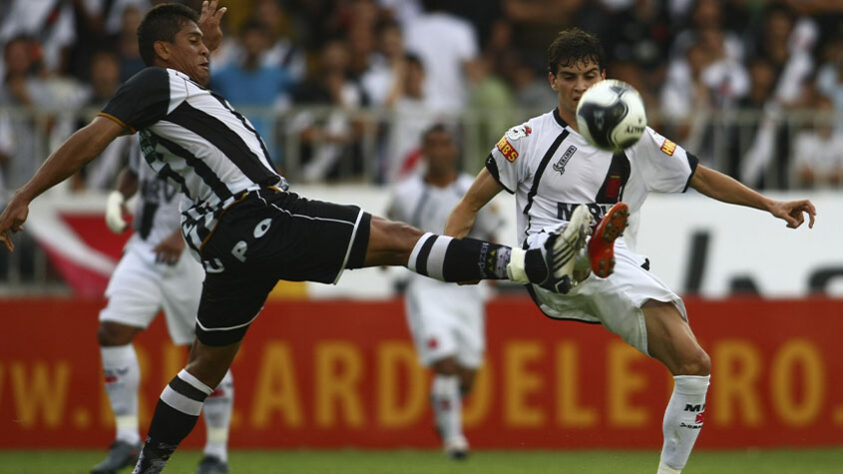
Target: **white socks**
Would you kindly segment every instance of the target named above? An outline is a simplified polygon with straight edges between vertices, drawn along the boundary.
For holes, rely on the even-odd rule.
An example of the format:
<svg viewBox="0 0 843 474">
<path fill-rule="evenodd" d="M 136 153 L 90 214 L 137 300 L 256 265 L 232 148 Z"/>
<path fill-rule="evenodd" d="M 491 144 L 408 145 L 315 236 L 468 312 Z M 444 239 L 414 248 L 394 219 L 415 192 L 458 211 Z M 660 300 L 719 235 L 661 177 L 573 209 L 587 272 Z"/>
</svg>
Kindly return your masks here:
<svg viewBox="0 0 843 474">
<path fill-rule="evenodd" d="M 431 390 L 431 401 L 435 418 L 436 425 L 441 431 L 442 437 L 446 444 L 450 441 L 462 437 L 461 402 L 461 396 L 459 386 L 459 378 L 456 374 L 452 376 L 435 374 L 433 380 Z"/>
<path fill-rule="evenodd" d="M 203 410 L 207 432 L 204 454 L 219 457 L 223 462 L 227 462 L 227 443 L 233 407 L 234 389 L 232 375 L 230 369 L 225 375 L 219 385 L 205 400 Z"/>
<path fill-rule="evenodd" d="M 100 347 L 103 367 L 105 375 L 105 387 L 116 422 L 116 439 L 133 444 L 140 442 L 140 438 L 138 430 L 138 392 L 140 380 L 140 370 L 136 354 L 132 344 L 120 346 Z"/>
<path fill-rule="evenodd" d="M 666 409 L 663 422 L 664 442 L 661 454 L 658 474 L 679 474 L 686 464 L 703 424 L 706 394 L 709 384 L 710 376 L 700 376 L 680 375 L 674 377 L 675 383 L 673 393 Z"/>
</svg>

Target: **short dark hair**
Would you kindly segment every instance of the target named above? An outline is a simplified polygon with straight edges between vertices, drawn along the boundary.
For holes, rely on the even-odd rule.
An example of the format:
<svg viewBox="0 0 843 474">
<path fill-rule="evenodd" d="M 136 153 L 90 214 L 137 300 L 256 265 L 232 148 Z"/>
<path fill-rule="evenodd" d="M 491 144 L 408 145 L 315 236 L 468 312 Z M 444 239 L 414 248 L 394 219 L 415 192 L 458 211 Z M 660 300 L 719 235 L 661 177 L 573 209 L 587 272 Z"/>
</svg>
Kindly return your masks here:
<svg viewBox="0 0 843 474">
<path fill-rule="evenodd" d="M 198 15 L 196 11 L 185 5 L 173 3 L 166 3 L 155 6 L 145 14 L 138 28 L 137 34 L 140 55 L 147 66 L 153 66 L 156 55 L 153 44 L 157 41 L 173 42 L 177 34 L 186 22 L 191 21 L 198 24 Z"/>
<path fill-rule="evenodd" d="M 596 63 L 602 72 L 605 68 L 605 55 L 603 47 L 600 41 L 597 37 L 578 28 L 573 27 L 560 31 L 547 49 L 547 71 L 555 75 L 558 71 L 559 67 L 568 66 L 581 62 L 592 61 Z"/>
<path fill-rule="evenodd" d="M 445 123 L 440 122 L 436 122 L 424 130 L 421 136 L 422 144 L 426 142 L 432 134 L 437 133 L 447 133 L 453 139 L 455 138 L 453 133 Z"/>
</svg>

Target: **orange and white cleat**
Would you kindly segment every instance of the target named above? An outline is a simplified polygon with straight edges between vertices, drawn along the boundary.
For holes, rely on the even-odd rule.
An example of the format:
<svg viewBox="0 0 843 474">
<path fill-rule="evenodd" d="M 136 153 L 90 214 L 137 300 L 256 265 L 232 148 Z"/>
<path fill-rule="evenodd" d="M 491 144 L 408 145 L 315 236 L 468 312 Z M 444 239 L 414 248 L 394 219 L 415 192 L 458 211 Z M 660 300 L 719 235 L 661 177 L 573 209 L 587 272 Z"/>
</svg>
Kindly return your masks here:
<svg viewBox="0 0 843 474">
<path fill-rule="evenodd" d="M 629 209 L 627 203 L 619 202 L 611 207 L 601 221 L 597 225 L 587 245 L 590 264 L 591 268 L 595 275 L 604 279 L 613 273 L 615 263 L 614 252 L 614 241 L 621 236 L 628 225 Z"/>
</svg>

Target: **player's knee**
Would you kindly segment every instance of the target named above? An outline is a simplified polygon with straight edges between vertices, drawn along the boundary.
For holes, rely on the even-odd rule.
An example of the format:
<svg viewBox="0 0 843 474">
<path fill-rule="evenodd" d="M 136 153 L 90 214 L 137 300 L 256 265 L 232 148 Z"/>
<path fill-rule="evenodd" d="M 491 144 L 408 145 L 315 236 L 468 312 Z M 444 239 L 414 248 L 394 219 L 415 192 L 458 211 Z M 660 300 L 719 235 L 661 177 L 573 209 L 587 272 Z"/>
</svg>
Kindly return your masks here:
<svg viewBox="0 0 843 474">
<path fill-rule="evenodd" d="M 689 375 L 706 376 L 711 374 L 711 360 L 709 355 L 700 347 L 694 354 L 685 358 L 681 363 L 677 375 Z"/>
<path fill-rule="evenodd" d="M 436 374 L 449 376 L 458 375 L 460 371 L 459 365 L 454 357 L 447 357 L 437 361 L 433 363 L 431 368 Z"/>
<path fill-rule="evenodd" d="M 97 338 L 100 346 L 106 347 L 111 346 L 119 346 L 131 343 L 135 335 L 140 329 L 118 323 L 106 322 L 101 322 L 98 327 L 97 334 Z"/>
</svg>

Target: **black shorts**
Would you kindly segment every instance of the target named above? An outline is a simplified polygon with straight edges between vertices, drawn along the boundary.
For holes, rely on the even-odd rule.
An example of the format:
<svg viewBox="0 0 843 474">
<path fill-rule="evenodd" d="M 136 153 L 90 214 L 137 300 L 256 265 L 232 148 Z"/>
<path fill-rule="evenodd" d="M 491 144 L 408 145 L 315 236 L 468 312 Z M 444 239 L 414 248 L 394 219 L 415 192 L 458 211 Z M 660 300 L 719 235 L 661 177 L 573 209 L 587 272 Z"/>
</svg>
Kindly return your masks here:
<svg viewBox="0 0 843 474">
<path fill-rule="evenodd" d="M 206 274 L 198 314 L 196 332 L 201 343 L 218 346 L 227 345 L 241 340 L 249 326 L 262 308 L 269 293 L 279 280 L 335 283 L 345 268 L 362 268 L 369 239 L 371 215 L 352 205 L 341 205 L 302 198 L 293 193 L 262 189 L 248 194 L 224 212 L 213 233 L 203 246 L 201 253 Z"/>
</svg>

